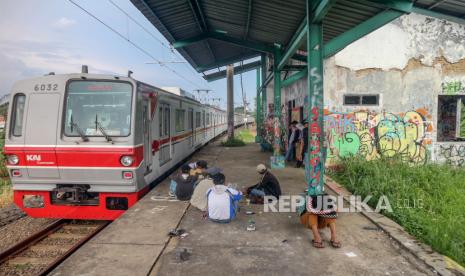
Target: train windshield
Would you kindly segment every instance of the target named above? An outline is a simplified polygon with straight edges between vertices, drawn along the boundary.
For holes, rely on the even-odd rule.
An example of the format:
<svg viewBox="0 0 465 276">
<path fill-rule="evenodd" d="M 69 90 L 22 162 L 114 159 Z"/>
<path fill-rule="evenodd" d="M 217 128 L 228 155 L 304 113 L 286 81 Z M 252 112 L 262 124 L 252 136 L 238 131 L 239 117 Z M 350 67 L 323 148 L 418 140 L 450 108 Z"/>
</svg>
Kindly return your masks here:
<svg viewBox="0 0 465 276">
<path fill-rule="evenodd" d="M 64 130 L 66 136 L 80 136 L 84 138 L 88 137 L 99 136 L 111 137 L 126 136 L 130 135 L 132 92 L 132 84 L 125 82 L 97 81 L 82 81 L 72 81 L 69 83 L 65 105 L 65 123 Z"/>
</svg>

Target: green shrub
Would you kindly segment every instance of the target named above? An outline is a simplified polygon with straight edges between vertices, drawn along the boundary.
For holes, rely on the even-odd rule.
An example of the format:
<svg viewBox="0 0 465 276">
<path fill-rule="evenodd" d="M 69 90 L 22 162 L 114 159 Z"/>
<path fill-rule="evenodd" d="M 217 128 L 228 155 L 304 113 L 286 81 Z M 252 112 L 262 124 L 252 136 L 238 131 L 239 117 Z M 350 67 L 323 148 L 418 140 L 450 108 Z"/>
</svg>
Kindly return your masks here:
<svg viewBox="0 0 465 276">
<path fill-rule="evenodd" d="M 240 139 L 234 138 L 233 138 L 222 142 L 221 145 L 227 147 L 236 147 L 245 146 L 246 144 L 245 142 Z"/>
<path fill-rule="evenodd" d="M 408 232 L 420 240 L 432 246 L 433 249 L 454 259 L 460 264 L 465 265 L 465 170 L 461 168 L 455 168 L 446 165 L 432 164 L 413 166 L 402 162 L 398 159 L 380 159 L 372 161 L 367 161 L 361 158 L 341 159 L 341 165 L 338 170 L 329 173 L 333 178 L 354 194 L 363 196 L 372 195 L 369 205 L 375 207 L 381 195 L 387 195 L 393 209 L 392 213 L 386 212 L 384 214 L 403 226 Z"/>
</svg>

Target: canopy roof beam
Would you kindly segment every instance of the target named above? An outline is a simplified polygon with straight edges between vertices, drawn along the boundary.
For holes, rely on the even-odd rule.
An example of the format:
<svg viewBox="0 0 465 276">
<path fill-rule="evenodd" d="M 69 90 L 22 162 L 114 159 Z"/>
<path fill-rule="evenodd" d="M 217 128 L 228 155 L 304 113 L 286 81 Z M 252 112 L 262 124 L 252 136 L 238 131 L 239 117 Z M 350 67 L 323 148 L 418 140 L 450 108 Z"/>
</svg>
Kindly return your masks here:
<svg viewBox="0 0 465 276">
<path fill-rule="evenodd" d="M 178 49 L 179 48 L 185 47 L 198 42 L 208 39 L 214 39 L 236 45 L 238 46 L 255 50 L 259 52 L 269 53 L 273 53 L 273 47 L 265 44 L 253 42 L 248 40 L 239 39 L 234 37 L 228 36 L 224 34 L 216 32 L 208 32 L 186 39 L 176 41 L 172 44 L 174 48 Z"/>
<path fill-rule="evenodd" d="M 381 4 L 387 8 L 405 13 L 410 13 L 412 10 L 413 5 L 413 1 L 409 0 L 367 0 L 370 2 Z"/>
<path fill-rule="evenodd" d="M 413 12 L 427 16 L 436 18 L 446 20 L 460 24 L 465 25 L 465 18 L 462 18 L 454 16 L 448 15 L 441 13 L 436 12 L 431 10 L 415 7 L 412 8 L 412 12 Z"/>
<path fill-rule="evenodd" d="M 259 54 L 257 53 L 253 53 L 248 55 L 243 55 L 241 54 L 233 57 L 220 60 L 219 60 L 214 63 L 209 64 L 201 65 L 195 68 L 198 72 L 202 72 L 215 68 L 228 65 L 231 64 L 259 56 Z"/>
<path fill-rule="evenodd" d="M 256 61 L 247 64 L 236 66 L 234 68 L 234 75 L 235 75 L 253 70 L 260 68 L 261 64 L 261 61 Z M 203 78 L 209 82 L 218 80 L 226 77 L 226 70 L 221 71 L 206 75 Z"/>
<path fill-rule="evenodd" d="M 301 45 L 308 32 L 307 25 L 307 16 L 302 21 L 298 28 L 291 39 L 289 44 L 278 66 L 278 70 L 283 70 L 284 66 L 299 48 Z M 324 18 L 332 6 L 335 4 L 336 0 L 322 0 L 318 2 L 315 9 L 314 7 L 314 13 L 312 13 L 312 17 L 311 21 L 314 23 L 320 23 Z"/>
<path fill-rule="evenodd" d="M 188 2 L 194 18 L 201 32 L 204 33 L 208 31 L 208 26 L 207 24 L 201 8 L 197 0 L 189 0 Z M 216 61 L 216 57 L 211 47 L 210 43 L 206 39 L 206 45 L 214 61 L 215 59 Z"/>
<path fill-rule="evenodd" d="M 248 7 L 247 18 L 244 34 L 243 40 L 247 40 L 248 35 L 250 27 L 251 16 L 252 10 L 252 1 L 254 0 L 249 0 L 248 3 Z"/>
</svg>

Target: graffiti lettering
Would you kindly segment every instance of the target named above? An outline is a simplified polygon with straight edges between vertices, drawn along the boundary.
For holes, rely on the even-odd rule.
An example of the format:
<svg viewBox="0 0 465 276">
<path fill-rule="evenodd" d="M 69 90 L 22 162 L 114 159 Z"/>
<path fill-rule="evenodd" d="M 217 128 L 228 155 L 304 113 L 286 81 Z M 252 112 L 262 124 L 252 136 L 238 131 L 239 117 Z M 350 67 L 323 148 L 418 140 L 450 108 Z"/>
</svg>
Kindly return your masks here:
<svg viewBox="0 0 465 276">
<path fill-rule="evenodd" d="M 431 143 L 431 139 L 426 139 L 426 134 L 432 132 L 432 128 L 425 120 L 422 114 L 416 111 L 409 111 L 402 115 L 397 115 L 390 113 L 372 113 L 365 111 L 359 111 L 346 114 L 340 114 L 334 113 L 325 117 L 325 129 L 328 134 L 329 153 L 327 157 L 328 163 L 336 162 L 338 158 L 359 155 L 364 157 L 369 160 L 381 157 L 387 157 L 400 156 L 403 161 L 414 163 L 425 163 L 427 159 L 427 152 L 426 145 Z"/>
<path fill-rule="evenodd" d="M 465 92 L 465 88 L 461 81 L 460 81 L 454 80 L 456 81 L 451 81 L 442 83 L 442 90 L 444 94 L 456 94 Z"/>
</svg>

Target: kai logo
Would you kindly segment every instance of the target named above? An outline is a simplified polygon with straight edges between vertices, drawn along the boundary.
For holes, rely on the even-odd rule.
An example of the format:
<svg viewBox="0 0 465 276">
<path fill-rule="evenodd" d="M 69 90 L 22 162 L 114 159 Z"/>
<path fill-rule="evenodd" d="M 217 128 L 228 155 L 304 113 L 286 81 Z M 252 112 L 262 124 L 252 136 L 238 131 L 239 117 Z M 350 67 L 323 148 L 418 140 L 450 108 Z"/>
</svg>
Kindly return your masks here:
<svg viewBox="0 0 465 276">
<path fill-rule="evenodd" d="M 28 161 L 41 161 L 41 155 L 26 155 L 27 162 Z"/>
</svg>

